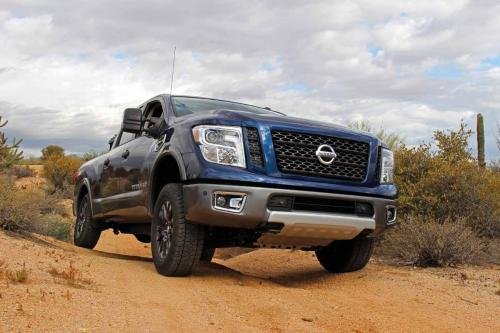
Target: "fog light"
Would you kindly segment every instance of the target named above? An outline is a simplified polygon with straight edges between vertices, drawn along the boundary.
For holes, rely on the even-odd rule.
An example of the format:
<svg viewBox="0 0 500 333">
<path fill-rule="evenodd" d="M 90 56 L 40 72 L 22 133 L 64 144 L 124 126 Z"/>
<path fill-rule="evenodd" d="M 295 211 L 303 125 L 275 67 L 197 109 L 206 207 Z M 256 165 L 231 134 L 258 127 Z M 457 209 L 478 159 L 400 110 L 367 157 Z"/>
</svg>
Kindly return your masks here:
<svg viewBox="0 0 500 333">
<path fill-rule="evenodd" d="M 213 193 L 213 208 L 219 210 L 233 212 L 237 213 L 242 211 L 244 207 L 246 199 L 246 194 L 244 193 L 226 192 L 222 192 L 218 191 Z"/>
<path fill-rule="evenodd" d="M 216 205 L 222 207 L 224 207 L 226 204 L 226 198 L 222 195 L 217 195 L 216 198 Z"/>
<path fill-rule="evenodd" d="M 371 204 L 369 203 L 360 202 L 356 202 L 355 207 L 355 211 L 356 215 L 370 217 L 374 216 L 373 215 L 373 209 Z"/>
<path fill-rule="evenodd" d="M 391 207 L 387 207 L 387 211 L 386 215 L 387 219 L 387 224 L 392 224 L 396 222 L 396 209 L 397 208 L 389 206 Z"/>
</svg>

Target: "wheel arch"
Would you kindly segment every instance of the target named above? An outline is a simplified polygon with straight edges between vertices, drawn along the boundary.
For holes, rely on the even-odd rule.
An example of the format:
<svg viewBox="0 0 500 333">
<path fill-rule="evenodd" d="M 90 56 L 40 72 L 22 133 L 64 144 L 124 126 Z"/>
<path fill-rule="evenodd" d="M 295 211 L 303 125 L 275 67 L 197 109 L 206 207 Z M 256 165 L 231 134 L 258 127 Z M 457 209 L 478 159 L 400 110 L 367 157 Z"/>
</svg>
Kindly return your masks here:
<svg viewBox="0 0 500 333">
<path fill-rule="evenodd" d="M 147 203 L 147 207 L 151 215 L 153 215 L 154 205 L 161 190 L 166 184 L 182 182 L 186 180 L 186 172 L 181 157 L 174 153 L 170 152 L 162 155 L 156 160 L 150 174 L 149 190 Z"/>
<path fill-rule="evenodd" d="M 79 185 L 77 189 L 77 191 L 75 191 L 76 195 L 74 203 L 74 212 L 75 216 L 76 216 L 79 203 L 85 194 L 88 194 L 90 203 L 92 217 L 94 214 L 92 196 L 90 182 L 87 178 L 83 178 Z"/>
</svg>

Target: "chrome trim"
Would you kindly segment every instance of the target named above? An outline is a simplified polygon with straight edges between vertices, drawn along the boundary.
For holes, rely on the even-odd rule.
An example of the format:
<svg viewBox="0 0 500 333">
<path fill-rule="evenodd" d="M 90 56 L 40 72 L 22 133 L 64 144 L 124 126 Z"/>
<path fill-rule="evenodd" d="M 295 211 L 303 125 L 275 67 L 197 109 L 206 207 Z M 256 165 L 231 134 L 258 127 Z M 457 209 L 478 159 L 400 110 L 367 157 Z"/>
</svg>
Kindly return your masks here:
<svg viewBox="0 0 500 333">
<path fill-rule="evenodd" d="M 241 213 L 243 210 L 246 202 L 247 196 L 247 194 L 242 192 L 236 192 L 218 191 L 214 191 L 212 194 L 212 208 L 215 210 L 223 211 L 227 212 L 236 213 Z M 243 199 L 241 206 L 238 210 L 226 208 L 218 207 L 216 204 L 215 199 L 216 195 L 228 195 L 241 196 Z"/>
<path fill-rule="evenodd" d="M 396 223 L 397 219 L 397 207 L 393 205 L 387 205 L 386 208 L 386 225 L 392 225 Z M 387 220 L 387 210 L 390 208 L 394 208 L 394 218 L 391 220 Z"/>
</svg>

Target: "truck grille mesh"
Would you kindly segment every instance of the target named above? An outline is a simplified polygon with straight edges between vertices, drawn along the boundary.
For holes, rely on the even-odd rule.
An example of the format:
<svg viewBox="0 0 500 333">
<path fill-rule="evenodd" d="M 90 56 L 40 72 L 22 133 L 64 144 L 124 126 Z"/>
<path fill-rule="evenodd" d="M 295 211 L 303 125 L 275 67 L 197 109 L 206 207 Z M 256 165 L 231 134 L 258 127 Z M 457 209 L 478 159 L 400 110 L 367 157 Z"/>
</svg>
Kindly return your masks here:
<svg viewBox="0 0 500 333">
<path fill-rule="evenodd" d="M 276 160 L 279 170 L 284 173 L 298 174 L 307 176 L 331 178 L 342 179 L 354 181 L 362 181 L 365 177 L 368 165 L 369 151 L 369 144 L 367 143 L 343 139 L 334 137 L 283 131 L 272 131 L 272 138 L 276 156 Z M 334 148 L 337 156 L 332 164 L 328 165 L 321 164 L 315 154 L 319 146 L 324 144 L 329 145 Z"/>
<path fill-rule="evenodd" d="M 249 152 L 251 161 L 253 165 L 258 166 L 263 166 L 263 157 L 262 153 L 260 140 L 259 133 L 257 129 L 252 127 L 248 127 L 247 130 L 247 137 L 249 144 Z"/>
</svg>

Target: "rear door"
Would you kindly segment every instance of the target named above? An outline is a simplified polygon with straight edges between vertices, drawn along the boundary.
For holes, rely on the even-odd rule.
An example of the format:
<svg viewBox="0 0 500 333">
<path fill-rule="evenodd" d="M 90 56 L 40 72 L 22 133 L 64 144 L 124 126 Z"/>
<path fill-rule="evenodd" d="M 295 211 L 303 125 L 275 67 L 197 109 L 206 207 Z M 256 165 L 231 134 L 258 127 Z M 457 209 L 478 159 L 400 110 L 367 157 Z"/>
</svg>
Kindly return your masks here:
<svg viewBox="0 0 500 333">
<path fill-rule="evenodd" d="M 123 198 L 123 183 L 122 185 L 123 179 L 127 177 L 127 172 L 123 164 L 123 160 L 127 158 L 126 147 L 134 142 L 137 138 L 136 134 L 121 131 L 117 137 L 113 148 L 107 155 L 104 161 L 101 185 L 101 205 L 105 216 L 109 218 L 115 217 L 119 220 L 121 213 Z"/>
</svg>

